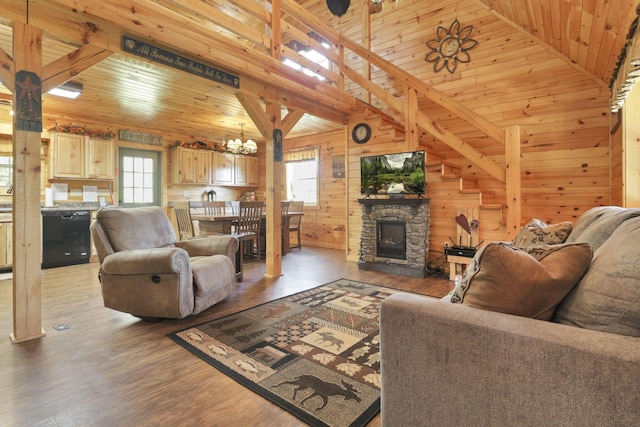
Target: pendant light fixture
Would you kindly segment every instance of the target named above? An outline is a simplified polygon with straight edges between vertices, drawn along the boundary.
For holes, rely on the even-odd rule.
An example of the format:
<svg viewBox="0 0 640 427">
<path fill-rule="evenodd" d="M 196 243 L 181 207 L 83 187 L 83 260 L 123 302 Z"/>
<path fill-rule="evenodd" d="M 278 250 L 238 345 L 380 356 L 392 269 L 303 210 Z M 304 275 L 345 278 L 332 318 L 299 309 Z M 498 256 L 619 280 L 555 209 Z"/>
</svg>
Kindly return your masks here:
<svg viewBox="0 0 640 427">
<path fill-rule="evenodd" d="M 252 139 L 245 140 L 243 129 L 245 123 L 239 123 L 241 128 L 240 137 L 234 140 L 230 139 L 227 143 L 227 150 L 233 153 L 252 154 L 257 152 L 257 145 Z"/>
</svg>

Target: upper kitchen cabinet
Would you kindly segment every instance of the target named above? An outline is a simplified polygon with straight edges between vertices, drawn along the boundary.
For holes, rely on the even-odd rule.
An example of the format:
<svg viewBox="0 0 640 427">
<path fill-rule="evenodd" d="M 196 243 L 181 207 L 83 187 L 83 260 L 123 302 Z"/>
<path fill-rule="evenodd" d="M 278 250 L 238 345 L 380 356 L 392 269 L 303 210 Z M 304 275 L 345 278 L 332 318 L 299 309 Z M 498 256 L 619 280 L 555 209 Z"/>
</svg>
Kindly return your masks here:
<svg viewBox="0 0 640 427">
<path fill-rule="evenodd" d="M 115 179 L 114 154 L 114 139 L 108 139 L 88 137 L 86 141 L 86 177 L 92 179 Z"/>
<path fill-rule="evenodd" d="M 175 184 L 209 184 L 209 174 L 211 166 L 211 151 L 205 150 L 188 149 L 181 147 L 175 147 L 172 153 L 172 182 Z"/>
<path fill-rule="evenodd" d="M 83 135 L 52 132 L 49 151 L 49 162 L 50 178 L 75 179 L 100 179 L 111 180 L 115 178 L 114 157 L 114 144 L 113 139 L 96 138 Z"/>
<path fill-rule="evenodd" d="M 83 135 L 60 133 L 52 133 L 51 136 L 49 151 L 49 158 L 50 162 L 49 169 L 51 178 L 72 178 L 81 179 L 85 177 L 84 173 L 85 139 Z"/>
<path fill-rule="evenodd" d="M 235 155 L 235 162 L 234 166 L 235 172 L 235 185 L 253 187 L 257 187 L 259 183 L 258 164 L 258 158 L 249 156 Z"/>
<path fill-rule="evenodd" d="M 175 147 L 171 153 L 171 167 L 172 183 L 177 184 L 212 184 L 222 186 L 234 186 L 257 187 L 259 183 L 258 166 L 258 158 L 256 157 L 202 149 L 193 149 L 181 147 Z"/>
<path fill-rule="evenodd" d="M 258 166 L 258 158 L 244 155 L 221 152 L 213 152 L 213 166 L 211 175 L 212 183 L 225 186 L 234 186 L 257 187 L 259 183 Z"/>
<path fill-rule="evenodd" d="M 211 182 L 216 185 L 229 186 L 234 185 L 235 181 L 234 175 L 236 174 L 235 167 L 234 154 L 223 152 L 213 152 L 212 156 L 213 162 L 211 173 Z"/>
</svg>

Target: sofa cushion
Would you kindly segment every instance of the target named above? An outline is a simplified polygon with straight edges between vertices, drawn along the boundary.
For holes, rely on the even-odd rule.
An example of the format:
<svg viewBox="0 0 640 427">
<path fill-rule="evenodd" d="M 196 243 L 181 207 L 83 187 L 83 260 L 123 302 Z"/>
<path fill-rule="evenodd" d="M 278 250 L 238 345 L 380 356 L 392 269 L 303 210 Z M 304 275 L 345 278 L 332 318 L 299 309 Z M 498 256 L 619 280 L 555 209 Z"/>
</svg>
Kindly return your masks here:
<svg viewBox="0 0 640 427">
<path fill-rule="evenodd" d="M 573 231 L 567 239 L 566 243 L 589 243 L 594 252 L 598 249 L 621 224 L 629 219 L 640 216 L 640 209 L 631 209 L 612 206 L 605 206 L 593 208 L 584 213 L 575 224 Z"/>
<path fill-rule="evenodd" d="M 504 242 L 488 243 L 478 251 L 451 297 L 451 302 L 458 303 L 482 309 L 545 320 L 550 320 L 553 316 L 555 308 L 583 275 L 588 266 L 592 256 L 591 248 L 587 244 L 557 245 L 531 248 L 534 255 L 529 254 L 526 250 Z"/>
<path fill-rule="evenodd" d="M 596 330 L 624 335 L 640 337 L 640 257 L 638 257 L 638 243 L 640 239 L 640 217 L 624 221 L 595 252 L 589 269 L 578 284 L 559 306 L 554 317 L 555 322 Z"/>
<path fill-rule="evenodd" d="M 534 218 L 529 221 L 515 237 L 513 244 L 519 247 L 523 247 L 560 244 L 565 242 L 572 230 L 572 222 L 563 222 L 556 224 L 547 225 L 544 221 Z"/>
</svg>

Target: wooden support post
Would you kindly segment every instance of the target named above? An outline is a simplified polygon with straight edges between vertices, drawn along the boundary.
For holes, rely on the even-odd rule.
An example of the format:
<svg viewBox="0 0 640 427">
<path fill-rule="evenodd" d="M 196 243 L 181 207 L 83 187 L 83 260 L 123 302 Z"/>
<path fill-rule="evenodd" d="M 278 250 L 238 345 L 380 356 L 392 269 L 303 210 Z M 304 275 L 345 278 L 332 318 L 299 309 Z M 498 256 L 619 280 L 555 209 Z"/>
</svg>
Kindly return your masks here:
<svg viewBox="0 0 640 427">
<path fill-rule="evenodd" d="M 361 8 L 361 27 L 362 29 L 361 34 L 362 40 L 361 44 L 369 51 L 371 48 L 371 24 L 369 10 L 369 1 L 363 1 Z M 362 75 L 367 81 L 371 81 L 371 64 L 363 57 L 362 66 Z M 362 87 L 362 96 L 361 100 L 368 104 L 371 104 L 371 92 L 367 91 L 366 87 Z M 344 54 L 344 48 L 343 50 L 343 56 Z"/>
<path fill-rule="evenodd" d="M 416 114 L 418 107 L 417 93 L 414 89 L 407 85 L 404 86 L 405 97 L 405 140 L 409 150 L 416 150 L 419 145 L 419 139 L 417 122 L 416 118 Z"/>
<path fill-rule="evenodd" d="M 14 23 L 13 30 L 13 45 L 15 77 L 15 86 L 13 102 L 15 107 L 13 156 L 14 160 L 13 182 L 14 186 L 13 195 L 13 268 L 14 324 L 11 340 L 16 343 L 39 338 L 45 335 L 42 325 L 41 266 L 41 248 L 42 234 L 40 225 L 40 176 L 41 172 L 40 153 L 42 125 L 41 81 L 42 63 L 42 31 L 26 24 Z"/>
<path fill-rule="evenodd" d="M 278 277 L 282 275 L 282 252 L 281 225 L 282 175 L 283 173 L 282 152 L 281 107 L 279 104 L 267 104 L 267 115 L 271 118 L 273 125 L 273 136 L 272 141 L 267 140 L 266 159 L 266 209 L 267 213 L 266 224 L 266 241 L 267 247 L 265 276 L 270 277 Z"/>
<path fill-rule="evenodd" d="M 521 166 L 520 127 L 517 125 L 506 127 L 505 138 L 506 178 L 506 191 L 507 207 L 506 230 L 508 239 L 513 240 L 519 231 L 521 224 L 522 199 L 521 194 Z"/>
</svg>

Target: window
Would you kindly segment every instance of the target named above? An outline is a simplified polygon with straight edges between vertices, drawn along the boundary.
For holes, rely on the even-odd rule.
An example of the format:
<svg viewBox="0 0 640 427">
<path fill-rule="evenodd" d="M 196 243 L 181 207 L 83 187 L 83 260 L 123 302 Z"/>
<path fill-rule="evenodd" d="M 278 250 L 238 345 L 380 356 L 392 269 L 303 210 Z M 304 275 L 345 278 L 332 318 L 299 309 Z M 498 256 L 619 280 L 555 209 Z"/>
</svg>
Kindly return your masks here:
<svg viewBox="0 0 640 427">
<path fill-rule="evenodd" d="M 316 51 L 312 49 L 310 50 L 297 52 L 302 56 L 317 64 L 326 69 L 330 68 L 329 67 L 329 62 L 327 58 L 323 55 Z M 288 59 L 284 59 L 283 63 L 288 66 L 294 69 L 301 71 L 305 74 L 316 78 L 321 81 L 325 81 L 324 77 L 308 69 L 303 67 L 297 63 L 293 61 Z"/>
<path fill-rule="evenodd" d="M 319 181 L 318 152 L 316 148 L 285 153 L 284 157 L 285 175 L 286 199 L 291 200 L 304 201 L 306 206 L 319 206 L 319 189 L 318 185 Z"/>
<path fill-rule="evenodd" d="M 160 153 L 153 151 L 124 149 L 120 149 L 119 154 L 119 205 L 128 207 L 141 206 L 160 205 L 160 175 L 159 171 L 160 157 Z"/>
<path fill-rule="evenodd" d="M 314 63 L 326 69 L 329 69 L 330 65 L 328 58 L 314 49 L 302 46 L 294 40 L 288 46 L 295 50 L 302 56 Z M 316 78 L 321 81 L 325 81 L 324 77 L 314 72 L 287 58 L 283 59 L 283 64 L 284 64 L 296 70 L 301 71 L 305 74 Z M 330 49 L 331 45 L 325 42 L 321 42 L 322 46 L 327 49 Z"/>
<path fill-rule="evenodd" d="M 13 157 L 11 156 L 0 155 L 0 187 L 9 187 L 13 180 Z"/>
</svg>

